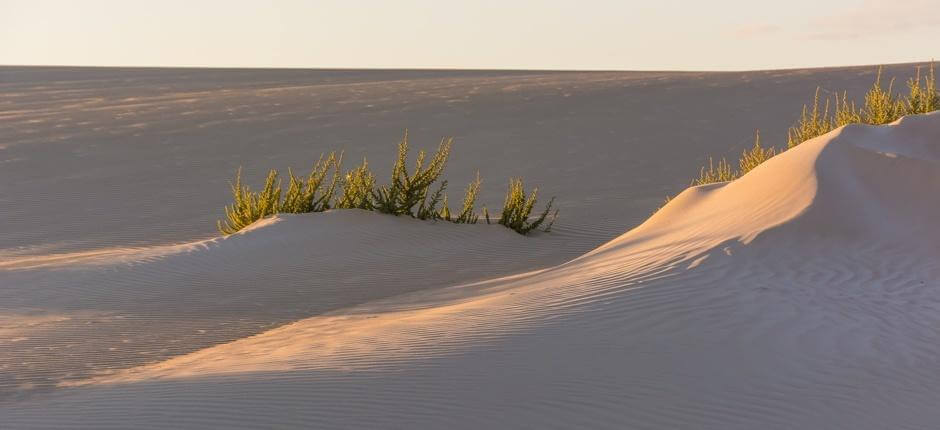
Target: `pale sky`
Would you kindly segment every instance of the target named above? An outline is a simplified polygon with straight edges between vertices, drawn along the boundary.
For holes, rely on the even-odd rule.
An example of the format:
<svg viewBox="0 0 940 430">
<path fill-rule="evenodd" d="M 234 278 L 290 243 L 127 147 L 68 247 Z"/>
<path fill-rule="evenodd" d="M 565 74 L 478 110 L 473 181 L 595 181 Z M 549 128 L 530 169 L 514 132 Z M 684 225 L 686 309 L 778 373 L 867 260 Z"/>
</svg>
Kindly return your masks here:
<svg viewBox="0 0 940 430">
<path fill-rule="evenodd" d="M 563 0 L 374 0 L 273 0 L 269 1 L 211 0 L 78 0 L 72 1 L 0 0 L 0 65 L 175 66 L 347 68 L 591 69 L 642 70 L 734 70 L 872 64 L 929 60 L 940 55 L 940 0 L 645 0 L 639 1 Z"/>
</svg>

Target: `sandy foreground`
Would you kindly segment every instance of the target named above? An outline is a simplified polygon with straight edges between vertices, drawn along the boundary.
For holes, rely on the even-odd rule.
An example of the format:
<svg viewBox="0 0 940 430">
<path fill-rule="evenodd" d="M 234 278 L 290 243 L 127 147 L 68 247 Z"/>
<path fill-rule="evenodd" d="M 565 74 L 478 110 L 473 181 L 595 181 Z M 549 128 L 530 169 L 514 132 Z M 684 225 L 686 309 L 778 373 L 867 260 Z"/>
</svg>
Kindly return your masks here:
<svg viewBox="0 0 940 430">
<path fill-rule="evenodd" d="M 386 113 L 332 112 L 338 123 L 366 118 L 384 131 L 394 127 L 383 116 L 423 118 L 438 107 L 444 112 L 434 126 L 498 122 L 517 108 L 517 122 L 459 135 L 450 178 L 469 178 L 477 167 L 494 178 L 487 197 L 493 207 L 513 167 L 561 198 L 564 217 L 554 233 L 525 238 L 498 226 L 436 224 L 357 211 L 276 217 L 227 238 L 212 237 L 212 221 L 225 201 L 224 182 L 236 159 L 219 149 L 260 156 L 265 168 L 292 164 L 260 135 L 289 127 L 258 124 L 256 112 L 243 115 L 258 140 L 216 141 L 211 148 L 190 148 L 203 133 L 178 127 L 176 139 L 157 131 L 119 132 L 95 147 L 81 127 L 58 127 L 77 135 L 34 142 L 29 134 L 4 136 L 1 165 L 28 177 L 4 183 L 0 268 L 0 420 L 4 428 L 279 428 L 536 427 L 559 428 L 929 428 L 940 419 L 940 354 L 939 232 L 940 204 L 933 196 L 940 183 L 940 115 L 909 117 L 887 127 L 851 126 L 807 142 L 759 167 L 737 182 L 687 189 L 647 220 L 669 189 L 679 190 L 701 159 L 675 150 L 722 154 L 748 146 L 753 126 L 786 127 L 773 109 L 785 104 L 788 119 L 818 82 L 838 78 L 840 88 L 870 84 L 868 68 L 728 74 L 541 74 L 413 72 L 389 84 L 341 73 L 273 97 L 289 115 L 300 115 L 302 91 L 388 105 Z M 23 93 L 0 114 L 14 129 L 68 104 L 44 104 L 38 90 L 69 97 L 120 91 L 89 78 L 62 84 L 73 91 L 34 89 L 35 83 L 6 79 L 4 98 Z M 168 152 L 207 151 L 168 171 L 168 178 L 135 174 L 164 159 L 145 158 L 159 143 Z M 233 78 L 221 82 L 256 111 L 259 84 Z M 180 108 L 157 113 L 138 107 L 128 110 L 155 123 L 176 123 Z M 383 138 L 366 149 L 371 159 L 387 159 L 395 138 Z M 72 115 L 119 125 L 124 117 L 72 108 Z M 70 192 L 75 215 L 50 210 L 56 196 Z M 44 183 L 32 170 L 57 163 L 89 169 L 53 171 Z M 221 96 L 222 88 L 192 88 L 196 105 Z M 454 112 L 450 100 L 474 86 L 477 94 Z M 171 211 L 186 206 L 179 217 L 205 225 L 177 228 Z M 286 153 L 317 153 L 287 136 Z M 5 204 L 26 186 L 26 209 Z M 655 128 L 670 109 L 679 126 Z M 186 194 L 207 186 L 196 178 L 214 182 L 206 197 Z M 799 94 L 771 100 L 781 88 L 799 88 Z M 225 128 L 240 127 L 237 120 L 220 118 Z M 142 197 L 123 198 L 134 185 Z M 746 108 L 720 112 L 736 101 Z M 113 188 L 89 192 L 104 182 Z"/>
</svg>

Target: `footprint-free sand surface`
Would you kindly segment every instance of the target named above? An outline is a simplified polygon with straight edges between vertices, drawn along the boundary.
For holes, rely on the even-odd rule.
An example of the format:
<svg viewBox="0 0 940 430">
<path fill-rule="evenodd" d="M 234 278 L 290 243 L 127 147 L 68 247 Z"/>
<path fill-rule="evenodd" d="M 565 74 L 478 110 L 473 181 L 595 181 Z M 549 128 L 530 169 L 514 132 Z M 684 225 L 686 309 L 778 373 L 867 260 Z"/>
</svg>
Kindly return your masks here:
<svg viewBox="0 0 940 430">
<path fill-rule="evenodd" d="M 782 132 L 817 84 L 856 91 L 870 84 L 872 68 L 723 73 L 383 72 L 34 69 L 3 68 L 0 104 L 0 199 L 0 425 L 5 428 L 484 428 L 929 428 L 940 419 L 935 406 L 940 400 L 940 230 L 933 228 L 940 219 L 940 114 L 909 117 L 885 127 L 849 126 L 805 143 L 771 160 L 735 182 L 686 189 L 652 217 L 665 195 L 682 190 L 705 154 L 733 154 L 750 145 L 753 128 L 761 127 L 766 141 Z M 459 184 L 480 170 L 486 182 L 482 201 L 495 208 L 508 176 L 523 175 L 561 203 L 562 215 L 554 232 L 525 238 L 499 226 L 430 223 L 355 210 L 269 218 L 236 235 L 215 238 L 213 222 L 226 200 L 225 180 L 240 163 L 258 178 L 265 167 L 299 166 L 329 148 L 344 149 L 353 159 L 366 153 L 380 171 L 404 125 L 418 146 L 432 146 L 442 134 L 458 137 L 448 177 Z M 907 65 L 888 69 L 902 77 L 912 69 Z"/>
</svg>

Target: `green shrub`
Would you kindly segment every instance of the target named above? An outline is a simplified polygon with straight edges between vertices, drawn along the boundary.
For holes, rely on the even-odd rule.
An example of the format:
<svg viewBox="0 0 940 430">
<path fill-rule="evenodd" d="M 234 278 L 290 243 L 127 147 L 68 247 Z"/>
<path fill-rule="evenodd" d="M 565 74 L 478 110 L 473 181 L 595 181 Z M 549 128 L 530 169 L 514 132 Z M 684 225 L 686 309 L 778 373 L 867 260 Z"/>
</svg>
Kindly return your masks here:
<svg viewBox="0 0 940 430">
<path fill-rule="evenodd" d="M 344 177 L 342 183 L 343 192 L 341 197 L 337 198 L 334 206 L 339 209 L 358 209 L 371 210 L 373 209 L 371 197 L 375 186 L 375 177 L 369 169 L 367 160 L 364 157 L 362 163 L 357 167 L 347 172 Z"/>
<path fill-rule="evenodd" d="M 816 89 L 811 105 L 804 105 L 799 120 L 787 131 L 787 147 L 791 148 L 813 138 L 820 136 L 845 125 L 859 123 L 874 125 L 890 124 L 905 115 L 929 113 L 940 109 L 940 93 L 937 88 L 934 66 L 932 62 L 926 75 L 922 80 L 920 67 L 917 68 L 916 75 L 907 81 L 908 93 L 905 97 L 894 93 L 893 78 L 886 88 L 882 87 L 882 67 L 878 69 L 875 81 L 866 94 L 861 108 L 857 108 L 855 102 L 848 100 L 846 92 L 836 93 L 831 97 L 826 97 L 824 105 L 820 103 L 820 87 Z M 730 181 L 742 176 L 760 164 L 778 154 L 774 147 L 761 148 L 759 132 L 754 147 L 744 152 L 739 160 L 739 170 L 735 172 L 725 158 L 720 160 L 716 166 L 710 157 L 708 166 L 701 168 L 699 178 L 692 181 L 693 185 Z M 834 100 L 835 109 L 830 112 L 831 100 Z"/>
<path fill-rule="evenodd" d="M 342 161 L 342 154 L 337 158 L 335 153 L 330 153 L 326 159 L 322 154 L 306 179 L 295 177 L 292 171 L 288 168 L 289 183 L 279 210 L 283 213 L 298 213 L 321 212 L 330 208 L 330 203 L 333 198 L 339 175 L 339 171 Z M 321 191 L 324 181 L 332 170 L 332 175 L 331 179 L 325 190 Z"/>
<path fill-rule="evenodd" d="M 904 114 L 903 102 L 895 97 L 893 92 L 894 78 L 890 81 L 887 89 L 882 89 L 881 84 L 882 68 L 879 67 L 876 79 L 873 85 L 865 95 L 865 104 L 862 110 L 862 122 L 868 124 L 877 125 L 888 124 L 900 118 Z"/>
<path fill-rule="evenodd" d="M 225 206 L 226 220 L 218 220 L 217 225 L 220 232 L 227 235 L 234 233 L 254 222 L 265 217 L 278 213 L 280 205 L 281 184 L 276 170 L 270 170 L 266 178 L 264 187 L 261 192 L 252 192 L 248 186 L 241 186 L 241 167 L 236 174 L 235 182 L 231 186 L 234 202 L 232 206 Z"/>
<path fill-rule="evenodd" d="M 919 67 L 917 70 L 916 76 L 908 80 L 909 93 L 905 102 L 905 114 L 920 114 L 932 112 L 940 109 L 940 93 L 937 88 L 935 72 L 933 63 L 931 63 L 928 74 L 924 79 L 924 86 L 921 86 L 921 72 Z"/>
<path fill-rule="evenodd" d="M 874 125 L 882 125 L 891 123 L 905 115 L 929 113 L 940 109 L 940 94 L 937 90 L 934 66 L 931 62 L 928 73 L 922 80 L 920 67 L 916 68 L 916 75 L 908 80 L 908 93 L 905 97 L 894 92 L 894 78 L 889 83 L 886 89 L 882 87 L 882 67 L 878 69 L 874 83 L 865 95 L 862 107 L 856 109 L 856 102 L 847 100 L 847 93 L 836 94 L 832 97 L 835 101 L 836 109 L 829 114 L 830 98 L 826 99 L 825 107 L 820 113 L 819 106 L 819 87 L 814 97 L 812 111 L 804 105 L 803 112 L 797 123 L 788 130 L 788 148 L 792 147 L 845 125 L 858 123 Z"/>
<path fill-rule="evenodd" d="M 442 139 L 437 151 L 428 163 L 424 165 L 426 153 L 422 150 L 418 153 L 413 172 L 409 174 L 406 164 L 408 151 L 408 135 L 406 131 L 398 148 L 398 155 L 392 171 L 391 183 L 373 190 L 372 195 L 374 209 L 380 212 L 395 215 L 409 215 L 413 217 L 418 217 L 414 207 L 425 202 L 430 188 L 443 172 L 450 150 L 453 139 L 449 138 Z M 418 213 L 423 208 L 419 207 Z"/>
<path fill-rule="evenodd" d="M 708 170 L 705 166 L 700 169 L 700 177 L 692 181 L 692 185 L 695 186 L 721 182 L 731 181 L 737 178 L 737 174 L 733 170 L 730 164 L 723 157 L 716 166 L 713 159 L 709 158 Z"/>
<path fill-rule="evenodd" d="M 530 221 L 529 217 L 537 201 L 537 188 L 527 197 L 524 189 L 523 180 L 511 178 L 505 199 L 503 208 L 500 219 L 498 223 L 524 235 L 537 228 L 543 223 L 551 211 L 554 200 L 554 196 L 549 202 L 542 213 L 536 218 Z M 546 229 L 549 229 L 557 216 L 557 209 L 552 220 Z"/>
<path fill-rule="evenodd" d="M 760 144 L 760 135 L 759 130 L 756 133 L 754 146 L 749 150 L 745 150 L 739 160 L 739 170 L 736 175 L 736 177 L 742 176 L 769 159 L 776 155 L 776 149 L 772 147 L 768 148 L 763 148 Z"/>
<path fill-rule="evenodd" d="M 476 179 L 468 185 L 465 194 L 461 211 L 453 221 L 456 223 L 464 223 L 475 224 L 478 222 L 479 216 L 474 213 L 474 207 L 476 199 L 481 183 L 479 172 L 477 172 Z"/>
<path fill-rule="evenodd" d="M 788 147 L 792 147 L 797 145 L 802 142 L 826 133 L 834 129 L 829 117 L 829 101 L 827 98 L 824 110 L 820 112 L 819 107 L 819 96 L 820 88 L 817 87 L 814 97 L 812 110 L 808 110 L 808 106 L 804 105 L 800 119 L 796 124 L 788 130 Z"/>
<path fill-rule="evenodd" d="M 237 173 L 232 189 L 234 204 L 225 207 L 226 219 L 217 222 L 218 231 L 226 235 L 234 233 L 262 218 L 279 213 L 321 212 L 331 208 L 344 209 L 362 209 L 396 215 L 405 215 L 424 220 L 444 220 L 456 223 L 476 224 L 480 217 L 474 210 L 482 181 L 479 174 L 467 187 L 460 211 L 455 214 L 451 212 L 445 192 L 448 182 L 440 179 L 448 158 L 453 138 L 443 138 L 434 155 L 426 163 L 426 151 L 419 151 L 412 171 L 407 170 L 408 136 L 407 129 L 400 143 L 389 184 L 378 187 L 365 157 L 360 165 L 340 176 L 342 157 L 334 152 L 320 157 L 307 177 L 298 177 L 288 168 L 288 184 L 282 201 L 281 183 L 276 170 L 270 170 L 261 192 L 255 192 L 241 183 L 241 168 Z M 520 179 L 512 179 L 500 223 L 522 234 L 526 234 L 542 225 L 551 213 L 554 197 L 550 200 L 544 212 L 532 221 L 528 219 L 535 204 L 537 189 L 527 199 Z M 557 208 L 543 231 L 549 231 L 558 214 Z M 488 225 L 492 222 L 489 213 L 484 205 L 483 215 Z M 439 183 L 434 192 L 429 192 L 435 183 Z"/>
</svg>

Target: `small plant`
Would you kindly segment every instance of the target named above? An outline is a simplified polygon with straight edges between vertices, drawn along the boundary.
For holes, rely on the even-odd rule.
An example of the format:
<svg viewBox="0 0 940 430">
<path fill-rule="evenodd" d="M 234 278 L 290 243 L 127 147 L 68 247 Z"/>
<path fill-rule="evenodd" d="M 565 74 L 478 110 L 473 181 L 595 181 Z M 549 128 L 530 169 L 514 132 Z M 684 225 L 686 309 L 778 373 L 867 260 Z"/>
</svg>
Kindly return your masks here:
<svg viewBox="0 0 940 430">
<path fill-rule="evenodd" d="M 500 219 L 498 223 L 524 235 L 537 228 L 542 224 L 551 212 L 552 207 L 554 200 L 554 196 L 549 202 L 543 212 L 536 218 L 530 221 L 529 217 L 537 201 L 537 188 L 527 197 L 524 189 L 523 180 L 511 178 Z M 554 221 L 554 217 L 557 217 L 557 209 L 552 221 L 548 225 L 549 230 Z"/>
<path fill-rule="evenodd" d="M 374 209 L 380 212 L 395 215 L 408 215 L 414 217 L 418 217 L 414 207 L 426 201 L 429 189 L 437 180 L 443 172 L 449 154 L 453 139 L 447 138 L 442 140 L 435 154 L 425 166 L 424 163 L 426 154 L 423 150 L 418 153 L 413 172 L 409 174 L 406 164 L 408 151 L 408 135 L 406 131 L 398 147 L 398 155 L 392 171 L 391 183 L 373 190 L 372 194 Z"/>
<path fill-rule="evenodd" d="M 903 102 L 895 98 L 893 91 L 894 79 L 891 79 L 887 89 L 882 89 L 881 84 L 882 68 L 879 67 L 875 82 L 868 92 L 865 96 L 865 105 L 862 111 L 863 122 L 868 124 L 877 125 L 888 124 L 896 120 L 902 116 L 904 111 Z"/>
<path fill-rule="evenodd" d="M 289 183 L 279 210 L 283 213 L 298 213 L 321 212 L 329 209 L 336 187 L 339 175 L 339 171 L 342 160 L 342 153 L 338 158 L 335 153 L 330 153 L 326 159 L 322 154 L 306 179 L 295 177 L 292 171 L 288 169 Z M 332 170 L 332 177 L 329 183 L 321 193 L 321 188 L 330 172 Z"/>
<path fill-rule="evenodd" d="M 234 202 L 231 207 L 225 206 L 226 220 L 218 220 L 217 225 L 220 232 L 227 235 L 234 233 L 254 222 L 265 217 L 278 213 L 280 206 L 280 181 L 276 170 L 270 170 L 266 178 L 264 187 L 261 192 L 252 192 L 248 186 L 241 186 L 241 167 L 236 174 L 235 182 L 231 186 Z"/>
<path fill-rule="evenodd" d="M 342 183 L 343 192 L 341 197 L 337 198 L 334 206 L 339 209 L 358 209 L 371 210 L 373 209 L 371 197 L 375 186 L 375 177 L 369 169 L 367 160 L 364 158 L 361 164 L 357 167 L 347 172 L 344 177 Z"/>
<path fill-rule="evenodd" d="M 704 185 L 714 183 L 731 181 L 737 178 L 737 174 L 733 170 L 730 164 L 723 157 L 716 166 L 713 159 L 709 157 L 709 162 L 707 170 L 704 166 L 700 169 L 700 176 L 692 182 L 692 186 Z"/>
<path fill-rule="evenodd" d="M 821 113 L 819 109 L 819 98 L 820 88 L 817 86 L 813 101 L 812 110 L 808 110 L 808 106 L 804 105 L 800 119 L 797 124 L 792 127 L 788 130 L 788 147 L 793 147 L 805 141 L 817 136 L 827 133 L 833 129 L 832 121 L 829 118 L 829 101 L 827 97 L 825 107 Z"/>
<path fill-rule="evenodd" d="M 930 64 L 928 75 L 924 78 L 925 84 L 921 87 L 921 69 L 917 68 L 916 76 L 910 79 L 907 84 L 909 89 L 909 93 L 906 100 L 905 107 L 906 114 L 919 114 L 928 113 L 940 109 L 940 93 L 937 88 L 935 72 L 933 63 Z"/>
<path fill-rule="evenodd" d="M 735 176 L 738 177 L 742 176 L 758 166 L 759 165 L 776 155 L 776 149 L 772 147 L 768 148 L 763 148 L 760 144 L 760 135 L 759 130 L 756 133 L 754 146 L 749 150 L 744 151 L 739 161 L 739 170 Z"/>
<path fill-rule="evenodd" d="M 453 221 L 456 223 L 464 223 L 475 224 L 478 222 L 479 216 L 474 213 L 474 207 L 477 195 L 482 181 L 481 180 L 478 172 L 477 171 L 476 179 L 468 185 L 463 202 L 461 211 Z"/>
</svg>

